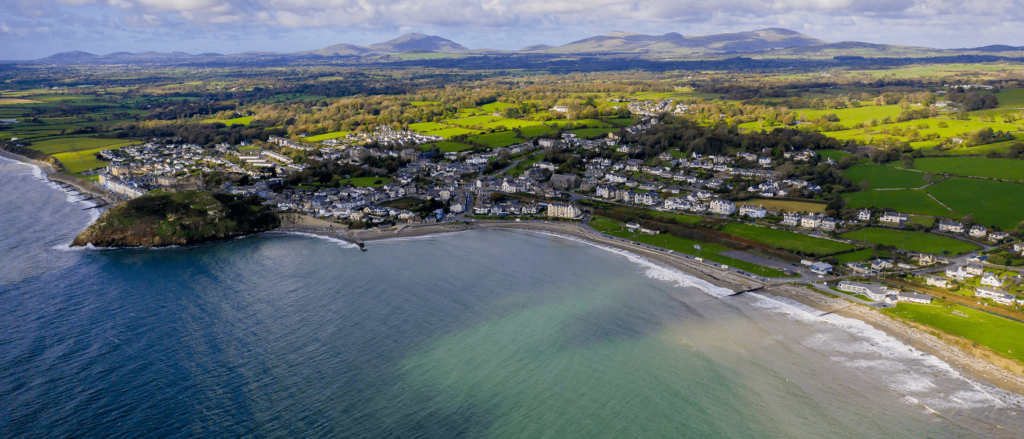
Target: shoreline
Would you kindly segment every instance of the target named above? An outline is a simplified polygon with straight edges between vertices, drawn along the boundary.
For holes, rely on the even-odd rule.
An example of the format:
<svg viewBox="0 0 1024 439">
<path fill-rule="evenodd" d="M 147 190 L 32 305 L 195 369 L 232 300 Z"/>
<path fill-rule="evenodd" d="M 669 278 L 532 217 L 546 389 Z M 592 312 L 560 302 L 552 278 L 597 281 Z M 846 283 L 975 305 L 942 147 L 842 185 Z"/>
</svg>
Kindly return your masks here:
<svg viewBox="0 0 1024 439">
<path fill-rule="evenodd" d="M 810 285 L 788 283 L 768 285 L 753 279 L 676 256 L 603 238 L 589 233 L 576 223 L 474 222 L 459 228 L 436 225 L 413 226 L 371 231 L 351 231 L 339 225 L 333 229 L 304 226 L 300 232 L 321 234 L 355 243 L 452 233 L 467 230 L 513 230 L 545 233 L 573 240 L 580 239 L 592 244 L 627 252 L 664 266 L 678 270 L 715 286 L 738 292 L 764 287 L 755 293 L 783 302 L 792 301 L 821 312 L 820 317 L 829 314 L 862 322 L 911 348 L 939 359 L 964 378 L 977 383 L 1010 392 L 1014 395 L 992 395 L 1009 405 L 1020 403 L 1012 397 L 1020 398 L 1024 393 L 1024 375 L 1008 370 L 997 363 L 1008 364 L 998 357 L 995 362 L 983 347 L 969 352 L 946 342 L 936 336 L 940 331 L 917 324 L 905 322 L 875 309 L 834 297 Z M 959 337 L 943 334 L 942 338 L 955 340 Z"/>
<path fill-rule="evenodd" d="M 100 189 L 92 182 L 77 177 L 71 176 L 58 172 L 54 166 L 49 163 L 43 162 L 6 151 L 0 149 L 0 157 L 30 165 L 39 168 L 43 174 L 45 179 L 57 184 L 64 190 L 73 190 L 88 198 L 82 201 L 90 201 L 98 205 L 94 207 L 101 211 L 122 201 L 115 196 L 105 191 Z M 95 203 L 95 201 L 103 201 L 103 204 Z M 71 189 L 67 188 L 63 186 L 71 186 Z"/>
</svg>

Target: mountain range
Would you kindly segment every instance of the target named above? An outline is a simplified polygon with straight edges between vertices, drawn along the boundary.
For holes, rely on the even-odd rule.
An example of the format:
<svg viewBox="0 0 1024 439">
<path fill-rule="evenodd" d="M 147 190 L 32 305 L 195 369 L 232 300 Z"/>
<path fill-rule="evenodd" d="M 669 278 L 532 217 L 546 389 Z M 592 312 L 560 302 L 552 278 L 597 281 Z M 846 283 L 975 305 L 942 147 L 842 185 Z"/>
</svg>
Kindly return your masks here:
<svg viewBox="0 0 1024 439">
<path fill-rule="evenodd" d="M 515 51 L 480 49 L 471 50 L 453 41 L 441 37 L 410 33 L 389 41 L 363 46 L 341 43 L 314 50 L 290 53 L 248 52 L 226 55 L 207 53 L 193 55 L 181 52 L 160 53 L 156 52 L 132 53 L 122 52 L 103 55 L 97 55 L 80 51 L 65 52 L 34 61 L 43 64 L 102 64 L 184 62 L 211 60 L 238 61 L 254 58 L 301 58 L 334 57 L 368 58 L 407 54 L 435 53 L 453 56 L 539 54 L 563 55 L 574 54 L 595 56 L 604 55 L 693 57 L 742 54 L 765 54 L 785 56 L 903 56 L 924 54 L 999 53 L 1024 51 L 1024 47 L 996 45 L 970 49 L 941 49 L 855 42 L 830 43 L 786 29 L 771 28 L 754 31 L 705 35 L 684 35 L 674 32 L 661 35 L 616 32 L 575 41 L 561 46 L 538 44 Z"/>
</svg>

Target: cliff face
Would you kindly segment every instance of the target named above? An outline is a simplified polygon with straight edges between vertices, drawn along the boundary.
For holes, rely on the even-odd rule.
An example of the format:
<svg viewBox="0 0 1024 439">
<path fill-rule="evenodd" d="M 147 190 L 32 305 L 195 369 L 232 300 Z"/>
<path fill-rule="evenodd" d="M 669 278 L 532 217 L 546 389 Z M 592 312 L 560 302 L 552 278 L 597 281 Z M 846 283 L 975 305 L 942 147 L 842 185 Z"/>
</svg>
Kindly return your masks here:
<svg viewBox="0 0 1024 439">
<path fill-rule="evenodd" d="M 83 246 L 89 244 L 100 247 L 158 247 L 176 245 L 186 245 L 253 234 L 277 228 L 280 224 L 280 219 L 266 207 L 260 206 L 258 199 L 194 191 L 176 193 L 146 195 L 121 204 L 107 211 L 95 222 L 77 236 L 71 246 Z"/>
</svg>

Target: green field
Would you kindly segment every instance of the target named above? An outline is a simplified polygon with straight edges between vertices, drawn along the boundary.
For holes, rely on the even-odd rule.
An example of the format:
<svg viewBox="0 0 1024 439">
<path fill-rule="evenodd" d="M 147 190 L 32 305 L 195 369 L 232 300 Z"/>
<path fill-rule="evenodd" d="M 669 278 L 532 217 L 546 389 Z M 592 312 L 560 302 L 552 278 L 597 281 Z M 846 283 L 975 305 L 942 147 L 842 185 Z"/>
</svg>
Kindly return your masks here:
<svg viewBox="0 0 1024 439">
<path fill-rule="evenodd" d="M 579 138 L 589 139 L 602 138 L 607 137 L 607 133 L 618 133 L 620 130 L 620 128 L 586 128 L 582 129 L 569 130 L 569 132 L 576 134 Z"/>
<path fill-rule="evenodd" d="M 1003 90 L 996 94 L 999 103 L 998 108 L 1004 108 L 1019 109 L 1024 107 L 1024 88 Z"/>
<path fill-rule="evenodd" d="M 865 180 L 870 181 L 870 189 L 895 188 L 918 188 L 924 186 L 926 183 L 923 178 L 925 174 L 920 172 L 909 171 L 881 165 L 866 164 L 852 166 L 845 171 L 847 177 L 854 183 L 859 183 Z"/>
<path fill-rule="evenodd" d="M 818 150 L 817 152 L 821 157 L 826 158 L 830 158 L 838 162 L 842 158 L 847 156 L 851 156 L 853 155 L 844 151 L 834 150 Z"/>
<path fill-rule="evenodd" d="M 955 211 L 961 216 L 969 214 L 974 215 L 976 223 L 988 226 L 995 225 L 1007 230 L 1015 228 L 1024 220 L 1024 203 L 1019 201 L 1024 199 L 1024 185 L 997 181 L 955 177 L 943 181 L 927 188 L 931 194 Z"/>
<path fill-rule="evenodd" d="M 993 158 L 967 157 L 946 158 L 942 157 L 934 158 L 920 158 L 915 160 L 913 169 L 936 174 L 948 174 L 966 176 L 974 176 L 1024 182 L 1024 160 Z"/>
<path fill-rule="evenodd" d="M 854 249 L 855 247 L 847 244 L 787 231 L 738 223 L 731 223 L 719 229 L 723 232 L 755 241 L 780 249 L 818 256 L 826 255 Z"/>
<path fill-rule="evenodd" d="M 351 133 L 348 131 L 337 131 L 339 132 L 334 132 L 322 134 L 314 136 L 310 136 L 302 139 L 302 141 L 307 142 L 320 142 L 325 140 L 341 138 Z"/>
<path fill-rule="evenodd" d="M 905 318 L 978 343 L 996 351 L 1003 355 L 1024 362 L 1024 324 L 991 314 L 958 305 L 943 306 L 905 303 L 901 302 L 895 307 L 882 310 Z M 967 316 L 956 315 L 954 311 Z"/>
<path fill-rule="evenodd" d="M 976 245 L 945 236 L 923 232 L 907 231 L 871 227 L 840 235 L 844 238 L 876 244 L 890 245 L 902 250 L 935 254 L 942 254 L 946 252 L 950 254 L 957 254 L 970 252 L 981 248 Z"/>
<path fill-rule="evenodd" d="M 872 259 L 874 254 L 873 249 L 867 248 L 869 249 L 863 249 L 841 254 L 833 256 L 841 263 L 856 262 L 864 261 Z"/>
<path fill-rule="evenodd" d="M 380 187 L 389 182 L 389 178 L 385 177 L 355 177 L 357 178 L 344 179 L 339 182 L 341 186 L 351 185 L 355 187 Z"/>
<path fill-rule="evenodd" d="M 52 155 L 64 165 L 68 172 L 73 173 L 78 173 L 99 168 L 105 167 L 109 162 L 97 159 L 94 154 L 109 148 L 98 148 L 94 149 L 59 153 Z"/>
<path fill-rule="evenodd" d="M 487 134 L 484 134 L 468 138 L 469 141 L 485 144 L 493 148 L 505 147 L 516 144 L 521 143 L 524 139 L 517 138 L 515 132 L 511 131 L 504 131 Z"/>
<path fill-rule="evenodd" d="M 650 235 L 630 232 L 622 227 L 620 223 L 613 220 L 602 218 L 596 218 L 590 221 L 590 225 L 600 232 L 613 236 L 667 249 L 680 253 L 701 257 L 707 260 L 727 265 L 752 273 L 769 277 L 780 277 L 784 275 L 781 271 L 738 260 L 717 254 L 729 249 L 717 245 L 681 238 L 669 234 Z M 700 244 L 703 248 L 699 251 L 692 246 Z"/>
<path fill-rule="evenodd" d="M 841 195 L 849 200 L 846 206 L 854 208 L 868 207 L 887 208 L 900 212 L 923 215 L 949 217 L 956 215 L 928 196 L 924 190 L 891 190 L 889 191 L 863 191 Z M 929 191 L 933 190 L 934 186 L 928 188 Z"/>
<path fill-rule="evenodd" d="M 228 126 L 239 125 L 244 125 L 248 126 L 252 121 L 253 117 L 251 116 L 245 116 L 231 119 L 209 119 L 202 121 L 205 123 L 220 123 L 224 124 Z"/>
<path fill-rule="evenodd" d="M 83 137 L 67 137 L 33 142 L 30 148 L 49 154 L 100 148 L 101 149 L 114 149 L 131 144 L 136 142 L 120 139 L 102 139 Z"/>
</svg>

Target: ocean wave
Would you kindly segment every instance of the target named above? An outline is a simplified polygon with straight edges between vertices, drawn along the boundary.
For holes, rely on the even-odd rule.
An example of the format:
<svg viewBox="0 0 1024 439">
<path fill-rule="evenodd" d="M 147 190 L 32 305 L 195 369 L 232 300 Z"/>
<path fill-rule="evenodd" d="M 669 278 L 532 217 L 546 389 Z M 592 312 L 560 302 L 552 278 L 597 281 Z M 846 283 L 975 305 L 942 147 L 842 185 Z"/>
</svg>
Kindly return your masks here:
<svg viewBox="0 0 1024 439">
<path fill-rule="evenodd" d="M 1008 405 L 1024 406 L 1024 397 L 1005 390 L 981 384 L 964 376 L 943 360 L 906 344 L 861 320 L 831 314 L 820 316 L 807 306 L 786 299 L 748 293 L 758 299 L 751 304 L 760 308 L 785 314 L 799 321 L 814 325 L 826 325 L 840 330 L 855 337 L 858 341 L 839 340 L 833 335 L 820 332 L 810 336 L 802 342 L 806 346 L 820 350 L 824 349 L 842 353 L 846 357 L 832 358 L 847 367 L 877 371 L 889 388 L 902 395 L 914 395 L 916 404 L 940 410 L 950 408 L 1004 408 Z M 941 392 L 933 380 L 941 377 L 948 378 L 970 387 L 955 391 L 955 398 Z"/>
<path fill-rule="evenodd" d="M 338 244 L 345 248 L 358 248 L 358 246 L 350 242 L 340 239 L 332 237 L 320 235 L 312 233 L 293 231 L 274 231 L 269 233 L 274 233 L 303 236 L 315 238 L 327 241 Z"/>
</svg>

